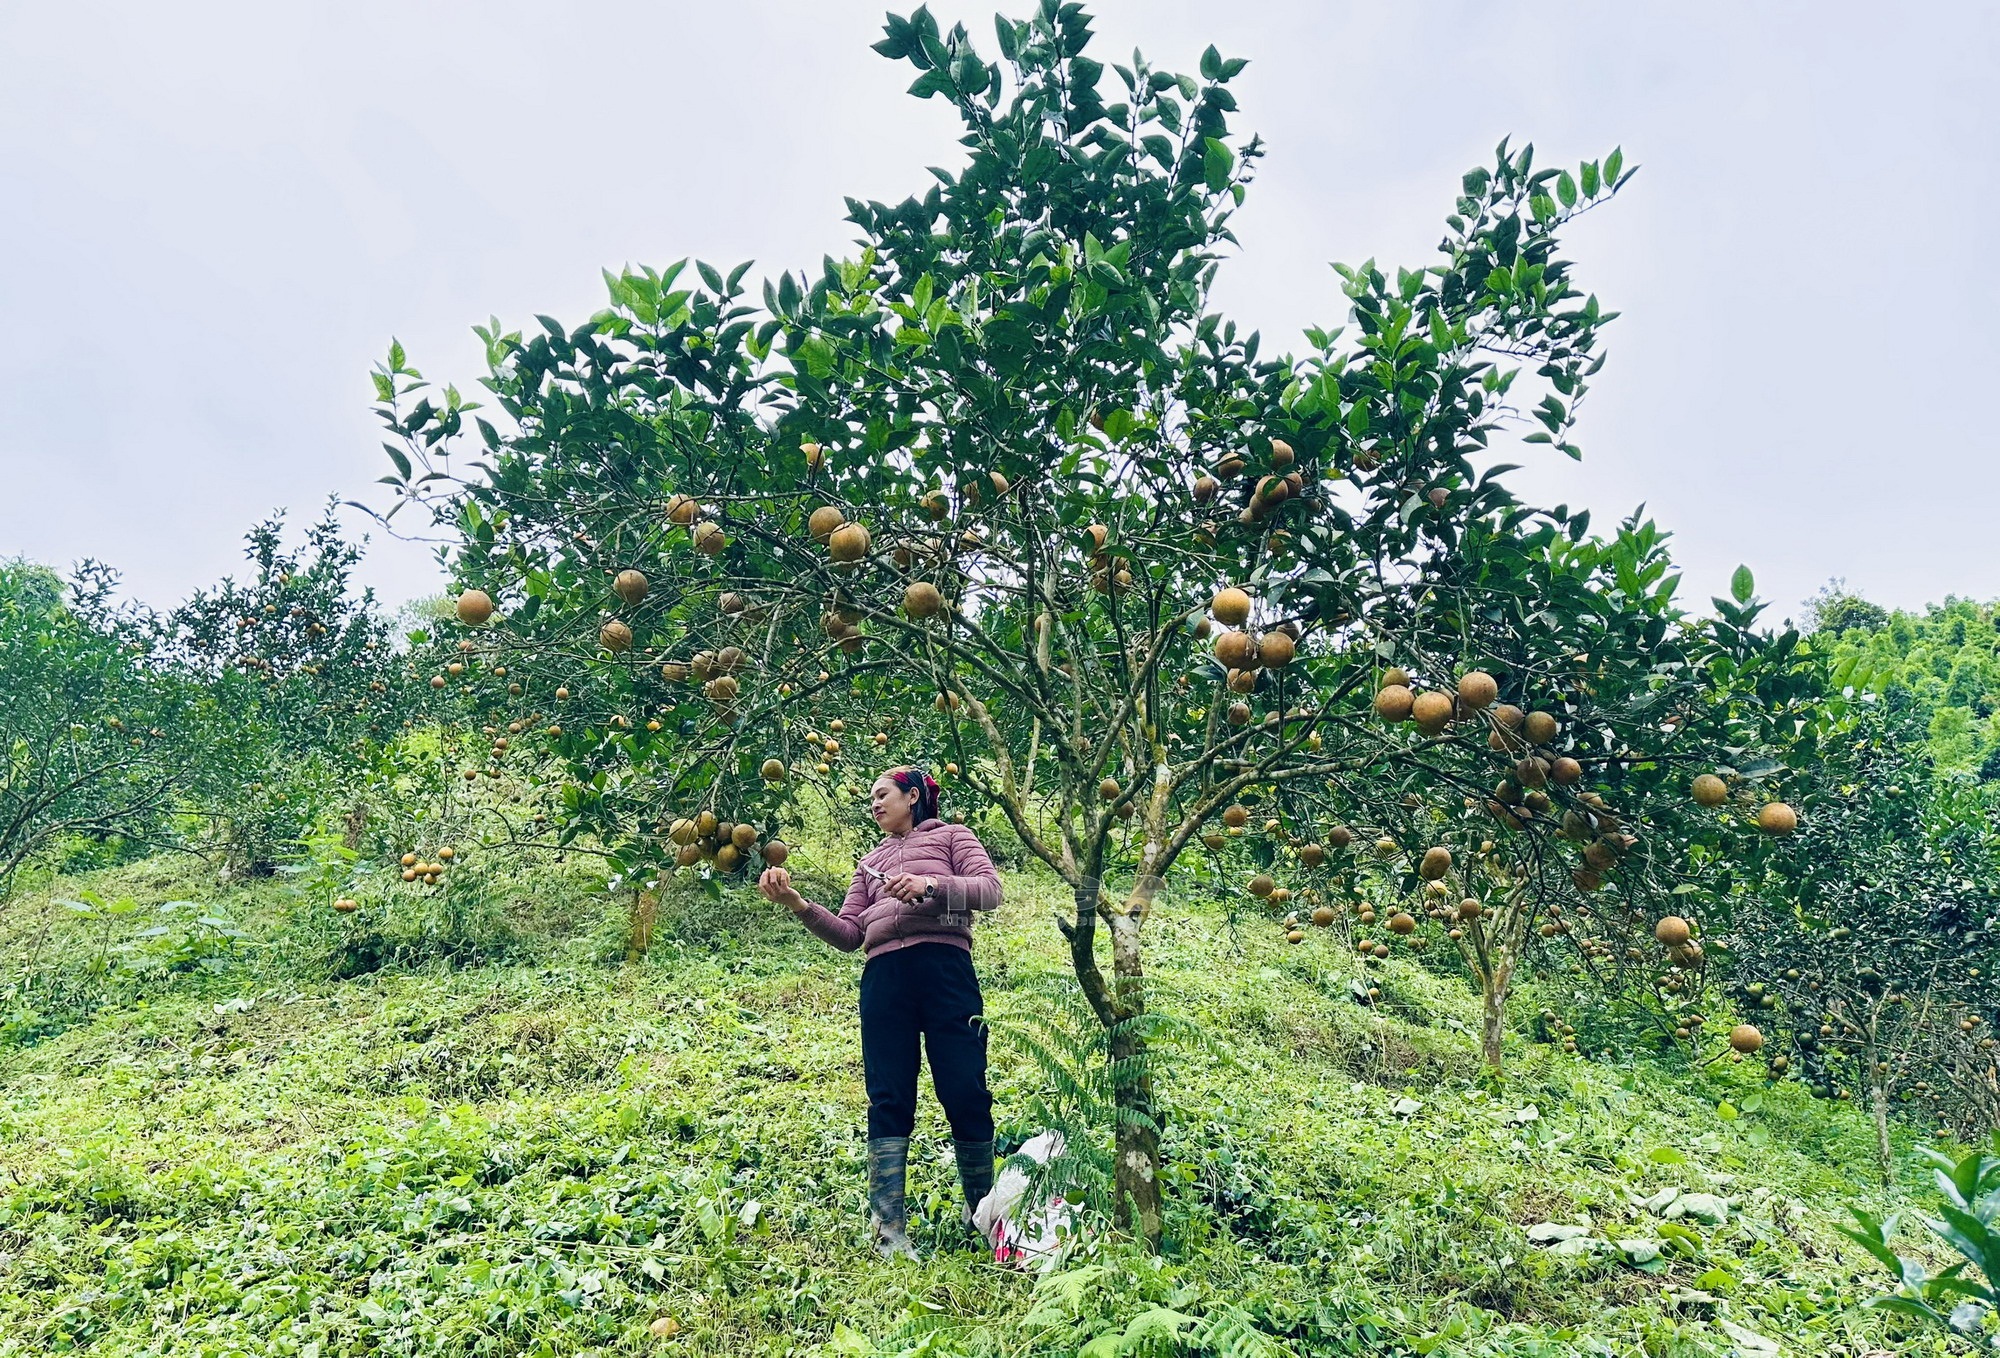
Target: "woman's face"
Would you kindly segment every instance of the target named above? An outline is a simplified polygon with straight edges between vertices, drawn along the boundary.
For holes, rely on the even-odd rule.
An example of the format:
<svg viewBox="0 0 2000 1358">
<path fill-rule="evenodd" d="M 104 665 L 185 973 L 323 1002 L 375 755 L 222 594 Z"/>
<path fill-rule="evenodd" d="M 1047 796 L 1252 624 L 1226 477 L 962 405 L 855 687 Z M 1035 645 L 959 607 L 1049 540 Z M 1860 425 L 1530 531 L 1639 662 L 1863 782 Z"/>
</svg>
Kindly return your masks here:
<svg viewBox="0 0 2000 1358">
<path fill-rule="evenodd" d="M 903 790 L 887 774 L 875 780 L 870 793 L 871 813 L 881 831 L 891 834 L 902 834 L 911 828 L 917 792 Z"/>
</svg>

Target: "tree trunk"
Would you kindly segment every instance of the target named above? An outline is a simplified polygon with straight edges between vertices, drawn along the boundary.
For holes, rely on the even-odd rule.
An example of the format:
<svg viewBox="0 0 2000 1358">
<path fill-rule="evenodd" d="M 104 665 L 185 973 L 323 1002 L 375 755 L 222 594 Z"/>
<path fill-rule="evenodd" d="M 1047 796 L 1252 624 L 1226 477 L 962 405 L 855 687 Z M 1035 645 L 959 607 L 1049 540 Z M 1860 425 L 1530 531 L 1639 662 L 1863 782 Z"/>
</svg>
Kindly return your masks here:
<svg viewBox="0 0 2000 1358">
<path fill-rule="evenodd" d="M 1888 1093 L 1879 1080 L 1871 1080 L 1870 1090 L 1871 1114 L 1875 1132 L 1878 1167 L 1885 1187 L 1893 1187 L 1893 1159 L 1887 1115 L 1887 1106 Z"/>
<path fill-rule="evenodd" d="M 1887 1117 L 1888 1087 L 1886 1078 L 1881 1068 L 1881 1060 L 1875 1031 L 1876 1017 L 1871 1015 L 1864 1052 L 1867 1063 L 1867 1087 L 1871 1118 L 1875 1133 L 1878 1168 L 1885 1188 L 1893 1185 L 1893 1161 Z"/>
<path fill-rule="evenodd" d="M 627 961 L 637 961 L 647 954 L 655 924 L 658 906 L 658 895 L 650 891 L 637 891 L 634 896 L 629 917 Z"/>
<path fill-rule="evenodd" d="M 366 802 L 356 802 L 349 811 L 345 819 L 343 842 L 345 848 L 350 851 L 360 851 L 369 818 L 369 810 Z"/>
<path fill-rule="evenodd" d="M 1510 951 L 1498 950 L 1490 968 L 1482 975 L 1483 987 L 1482 1055 L 1490 1071 L 1496 1075 L 1502 1070 L 1504 1057 L 1505 1004 L 1515 963 Z"/>
<path fill-rule="evenodd" d="M 1135 1021 L 1145 1014 L 1144 976 L 1139 935 L 1149 891 L 1142 902 L 1137 891 L 1124 910 L 1111 917 L 1115 1005 L 1120 1023 L 1112 1030 L 1109 1050 L 1116 1120 L 1114 1184 L 1116 1225 L 1138 1236 L 1149 1250 L 1159 1251 L 1163 1232 L 1159 1137 L 1146 1040 Z"/>
</svg>

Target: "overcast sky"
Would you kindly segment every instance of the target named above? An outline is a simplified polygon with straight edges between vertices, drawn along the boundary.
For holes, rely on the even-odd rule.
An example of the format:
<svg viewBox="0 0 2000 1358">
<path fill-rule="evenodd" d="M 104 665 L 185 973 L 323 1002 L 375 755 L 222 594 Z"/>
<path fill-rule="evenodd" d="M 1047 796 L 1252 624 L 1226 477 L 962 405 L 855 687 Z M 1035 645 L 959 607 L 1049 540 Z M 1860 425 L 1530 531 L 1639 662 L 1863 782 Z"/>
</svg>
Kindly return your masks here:
<svg viewBox="0 0 2000 1358">
<path fill-rule="evenodd" d="M 242 529 L 276 506 L 309 517 L 330 493 L 366 498 L 384 466 L 369 410 L 368 366 L 399 336 L 427 376 L 471 386 L 481 367 L 469 326 L 493 314 L 516 326 L 542 311 L 576 323 L 603 303 L 599 267 L 696 257 L 774 270 L 846 251 L 842 195 L 896 200 L 927 185 L 926 165 L 959 163 L 947 108 L 903 95 L 911 73 L 874 55 L 881 5 L 832 0 L 683 3 L 23 3 L 0 11 L 0 549 L 65 567 L 89 555 L 117 564 L 138 596 L 164 604 L 238 566 Z M 1245 254 L 1225 269 L 1224 305 L 1281 349 L 1345 311 L 1329 260 L 1427 263 L 1460 175 L 1506 134 L 1567 165 L 1620 146 L 1643 170 L 1623 196 L 1574 230 L 1580 281 L 1621 313 L 1580 431 L 1585 463 L 1537 466 L 1524 491 L 1618 516 L 1642 501 L 1675 538 L 1695 598 L 1719 592 L 1739 560 L 1786 613 L 1833 575 L 1880 602 L 1911 607 L 1950 594 L 2000 598 L 2000 462 L 1986 408 L 1994 392 L 2000 9 L 1987 4 L 1538 4 L 1099 0 L 1097 56 L 1191 70 L 1208 41 L 1251 63 L 1237 83 L 1241 129 L 1262 131 L 1270 149 L 1237 227 Z M 376 538 L 366 576 L 391 603 L 438 588 L 428 552 Z M 991 7 L 937 4 L 990 47 Z"/>
</svg>

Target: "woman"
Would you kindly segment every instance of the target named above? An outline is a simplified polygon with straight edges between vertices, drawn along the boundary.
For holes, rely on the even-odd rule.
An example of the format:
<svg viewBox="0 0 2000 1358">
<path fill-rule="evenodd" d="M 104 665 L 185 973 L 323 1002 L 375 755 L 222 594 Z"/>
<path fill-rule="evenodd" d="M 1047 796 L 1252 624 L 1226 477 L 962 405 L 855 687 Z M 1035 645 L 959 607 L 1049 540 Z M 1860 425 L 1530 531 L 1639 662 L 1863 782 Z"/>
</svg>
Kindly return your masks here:
<svg viewBox="0 0 2000 1358">
<path fill-rule="evenodd" d="M 1002 885 L 988 855 L 972 831 L 938 817 L 938 785 L 920 769 L 902 767 L 883 774 L 871 787 L 871 813 L 886 838 L 862 858 L 837 914 L 802 898 L 784 868 L 769 868 L 758 881 L 766 898 L 789 908 L 814 935 L 841 951 L 866 950 L 860 986 L 861 1040 L 868 1096 L 869 1215 L 876 1246 L 884 1257 L 916 1255 L 906 1233 L 905 1174 L 917 1094 L 920 1034 L 928 1052 L 934 1089 L 950 1123 L 967 1220 L 993 1183 L 993 1128 L 982 1001 L 971 958 L 971 912 L 998 908 Z"/>
</svg>

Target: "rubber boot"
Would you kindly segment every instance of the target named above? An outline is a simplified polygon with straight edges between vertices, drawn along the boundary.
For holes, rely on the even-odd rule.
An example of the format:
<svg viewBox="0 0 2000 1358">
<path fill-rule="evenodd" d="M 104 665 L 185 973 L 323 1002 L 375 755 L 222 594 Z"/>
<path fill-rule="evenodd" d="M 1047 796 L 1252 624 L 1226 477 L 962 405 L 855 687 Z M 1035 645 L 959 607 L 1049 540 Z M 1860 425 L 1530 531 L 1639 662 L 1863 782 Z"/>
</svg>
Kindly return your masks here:
<svg viewBox="0 0 2000 1358">
<path fill-rule="evenodd" d="M 868 1142 L 868 1187 L 869 1221 L 876 1249 L 886 1259 L 901 1257 L 916 1259 L 918 1254 L 906 1233 L 905 1184 L 909 1137 L 871 1138 Z"/>
<path fill-rule="evenodd" d="M 975 1228 L 974 1213 L 978 1205 L 994 1186 L 994 1142 L 990 1140 L 975 1142 L 954 1139 L 953 1143 L 958 1172 L 965 1199 L 962 1219 L 967 1226 Z"/>
</svg>

